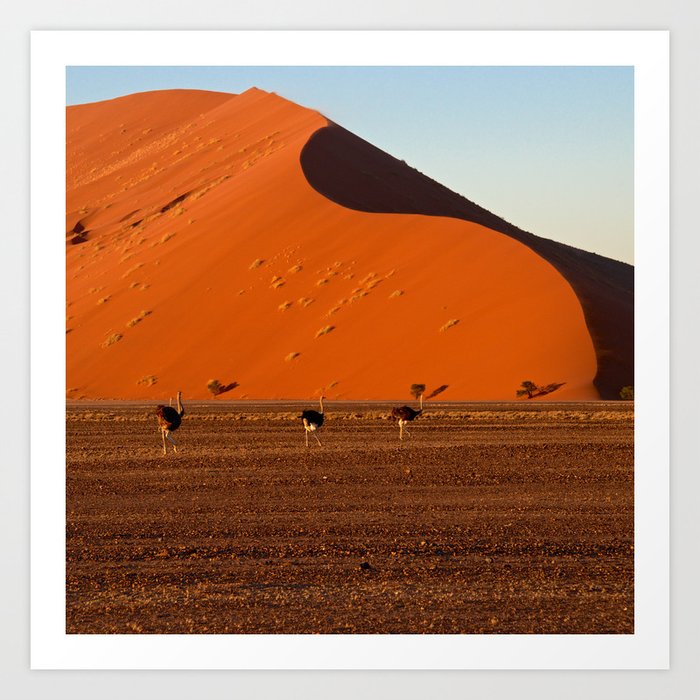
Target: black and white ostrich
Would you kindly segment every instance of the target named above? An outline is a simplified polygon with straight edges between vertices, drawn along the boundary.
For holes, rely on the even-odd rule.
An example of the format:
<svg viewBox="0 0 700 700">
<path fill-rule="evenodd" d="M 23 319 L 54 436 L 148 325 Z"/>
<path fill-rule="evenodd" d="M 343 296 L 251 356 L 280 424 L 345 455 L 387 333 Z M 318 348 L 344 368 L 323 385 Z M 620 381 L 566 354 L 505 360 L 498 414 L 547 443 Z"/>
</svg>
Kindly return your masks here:
<svg viewBox="0 0 700 700">
<path fill-rule="evenodd" d="M 156 408 L 156 413 L 158 424 L 163 440 L 163 453 L 167 455 L 166 442 L 166 438 L 173 446 L 174 452 L 177 452 L 176 443 L 170 434 L 180 426 L 184 410 L 181 400 L 181 391 L 177 392 L 177 410 L 171 406 L 159 405 Z"/>
<path fill-rule="evenodd" d="M 320 412 L 310 409 L 304 410 L 300 416 L 305 430 L 305 434 L 306 446 L 309 447 L 309 440 L 308 438 L 309 432 L 312 432 L 320 447 L 321 443 L 315 432 L 323 425 L 324 419 L 324 410 L 323 401 L 325 397 L 321 395 L 320 400 Z"/>
<path fill-rule="evenodd" d="M 423 395 L 421 392 L 420 397 L 420 409 L 416 410 L 408 406 L 394 407 L 391 412 L 391 417 L 398 420 L 400 431 L 400 439 L 403 439 L 404 428 L 406 433 L 406 434 L 410 436 L 410 432 L 405 427 L 407 423 L 412 421 L 423 413 Z"/>
</svg>

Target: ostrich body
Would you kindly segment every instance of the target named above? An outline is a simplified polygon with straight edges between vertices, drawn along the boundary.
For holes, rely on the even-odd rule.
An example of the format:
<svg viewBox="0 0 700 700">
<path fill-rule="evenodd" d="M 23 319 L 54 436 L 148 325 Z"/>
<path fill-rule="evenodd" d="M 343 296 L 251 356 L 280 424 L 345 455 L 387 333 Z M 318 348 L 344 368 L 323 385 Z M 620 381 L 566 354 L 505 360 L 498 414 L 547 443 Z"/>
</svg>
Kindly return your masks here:
<svg viewBox="0 0 700 700">
<path fill-rule="evenodd" d="M 156 414 L 159 428 L 161 432 L 163 443 L 163 453 L 167 455 L 166 442 L 166 438 L 173 446 L 174 452 L 177 452 L 176 443 L 170 434 L 180 426 L 184 410 L 181 400 L 181 391 L 177 392 L 177 409 L 171 406 L 158 405 L 156 409 Z"/>
<path fill-rule="evenodd" d="M 420 398 L 420 407 L 419 411 L 408 406 L 394 407 L 391 412 L 391 417 L 398 420 L 400 431 L 400 440 L 402 440 L 404 431 L 410 436 L 410 433 L 406 425 L 422 414 L 423 410 L 423 396 L 421 393 Z"/>
<path fill-rule="evenodd" d="M 324 408 L 323 403 L 324 397 L 320 396 L 320 412 L 310 409 L 304 410 L 300 416 L 305 430 L 305 434 L 306 446 L 309 447 L 309 433 L 312 432 L 320 447 L 321 444 L 319 439 L 315 432 L 323 425 L 324 419 Z"/>
</svg>

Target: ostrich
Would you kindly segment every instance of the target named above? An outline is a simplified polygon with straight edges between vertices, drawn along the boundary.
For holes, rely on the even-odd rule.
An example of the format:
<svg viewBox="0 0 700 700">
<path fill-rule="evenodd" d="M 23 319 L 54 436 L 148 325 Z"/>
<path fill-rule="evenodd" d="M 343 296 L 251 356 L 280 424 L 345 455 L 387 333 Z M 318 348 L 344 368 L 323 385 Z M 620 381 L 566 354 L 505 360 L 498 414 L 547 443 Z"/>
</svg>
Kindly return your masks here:
<svg viewBox="0 0 700 700">
<path fill-rule="evenodd" d="M 300 416 L 305 430 L 306 447 L 310 446 L 308 436 L 310 432 L 314 433 L 314 436 L 320 447 L 321 445 L 319 438 L 314 432 L 323 425 L 324 419 L 324 410 L 323 401 L 325 397 L 321 395 L 320 400 L 320 412 L 310 409 L 304 410 Z"/>
<path fill-rule="evenodd" d="M 167 455 L 166 442 L 166 438 L 173 446 L 173 450 L 177 452 L 176 443 L 170 434 L 180 426 L 182 417 L 184 414 L 184 410 L 181 400 L 181 391 L 177 392 L 177 410 L 171 406 L 158 405 L 156 409 L 156 414 L 163 441 L 163 453 Z"/>
<path fill-rule="evenodd" d="M 398 422 L 400 430 L 400 439 L 403 439 L 404 426 L 409 422 L 421 415 L 423 411 L 423 395 L 421 392 L 420 397 L 420 409 L 416 410 L 408 406 L 394 407 L 391 412 L 392 419 L 398 419 Z M 410 433 L 406 427 L 405 431 L 410 437 Z"/>
</svg>

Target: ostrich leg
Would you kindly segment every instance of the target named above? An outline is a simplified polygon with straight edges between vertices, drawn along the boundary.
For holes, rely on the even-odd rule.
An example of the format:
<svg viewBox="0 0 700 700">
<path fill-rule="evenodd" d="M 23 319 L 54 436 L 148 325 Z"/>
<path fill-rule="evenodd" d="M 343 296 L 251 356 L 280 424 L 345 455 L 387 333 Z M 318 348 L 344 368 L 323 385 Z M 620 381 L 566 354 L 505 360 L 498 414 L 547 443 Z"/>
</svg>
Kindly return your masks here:
<svg viewBox="0 0 700 700">
<path fill-rule="evenodd" d="M 163 453 L 164 455 L 167 454 L 165 438 L 165 430 L 163 429 L 161 429 L 161 434 L 163 442 Z"/>
<path fill-rule="evenodd" d="M 305 427 L 305 440 L 306 446 L 308 449 L 309 444 L 308 439 L 308 428 Z"/>
<path fill-rule="evenodd" d="M 167 431 L 167 438 L 171 443 L 173 445 L 173 449 L 176 454 L 177 452 L 177 445 L 176 441 L 172 438 L 170 431 Z"/>
<path fill-rule="evenodd" d="M 315 432 L 313 434 L 316 440 L 320 447 L 321 446 L 322 446 L 320 441 L 318 437 Z"/>
</svg>

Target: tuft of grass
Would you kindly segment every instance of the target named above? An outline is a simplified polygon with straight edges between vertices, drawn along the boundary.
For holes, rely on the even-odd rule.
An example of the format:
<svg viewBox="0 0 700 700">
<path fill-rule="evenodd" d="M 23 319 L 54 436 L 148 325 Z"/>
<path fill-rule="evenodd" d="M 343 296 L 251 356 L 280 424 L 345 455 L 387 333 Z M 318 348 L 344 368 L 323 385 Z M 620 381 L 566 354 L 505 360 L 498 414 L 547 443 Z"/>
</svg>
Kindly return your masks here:
<svg viewBox="0 0 700 700">
<path fill-rule="evenodd" d="M 321 278 L 316 282 L 316 286 L 322 286 L 328 284 L 329 280 L 326 278 Z"/>
<path fill-rule="evenodd" d="M 331 332 L 335 329 L 335 326 L 331 325 L 327 325 L 318 330 L 315 336 L 317 338 L 327 334 Z"/>
<path fill-rule="evenodd" d="M 440 328 L 440 332 L 445 332 L 459 323 L 459 319 L 451 319 Z"/>
<path fill-rule="evenodd" d="M 99 299 L 97 302 L 98 305 L 101 305 L 106 303 L 110 300 L 111 296 L 109 295 Z"/>
<path fill-rule="evenodd" d="M 397 298 L 403 295 L 405 293 L 401 290 L 396 289 L 389 296 L 390 300 L 392 298 Z"/>
<path fill-rule="evenodd" d="M 308 306 L 314 302 L 314 298 L 309 298 L 303 297 L 298 300 L 298 303 L 304 308 Z"/>
<path fill-rule="evenodd" d="M 176 234 L 175 232 L 171 232 L 163 235 L 160 241 L 162 243 L 164 243 L 173 238 Z"/>
<path fill-rule="evenodd" d="M 143 263 L 138 263 L 138 264 L 134 266 L 125 272 L 122 276 L 122 278 L 125 278 L 140 268 L 143 267 Z"/>
<path fill-rule="evenodd" d="M 288 270 L 289 273 L 294 274 L 299 272 L 303 269 L 301 264 L 296 264 Z"/>
<path fill-rule="evenodd" d="M 290 362 L 294 360 L 300 356 L 300 352 L 291 352 L 285 357 L 285 361 Z"/>
<path fill-rule="evenodd" d="M 112 345 L 121 340 L 123 336 L 119 333 L 111 333 L 103 342 L 101 347 L 106 348 Z"/>
<path fill-rule="evenodd" d="M 232 390 L 238 387 L 239 383 L 234 381 L 234 382 L 224 385 L 217 379 L 210 379 L 207 384 L 207 388 L 214 397 Z"/>
<path fill-rule="evenodd" d="M 286 310 L 292 306 L 292 302 L 288 301 L 284 302 L 278 306 L 278 310 L 282 311 Z"/>
<path fill-rule="evenodd" d="M 126 323 L 127 327 L 133 327 L 139 323 L 153 312 L 149 310 L 142 310 L 139 315 L 133 318 Z"/>
<path fill-rule="evenodd" d="M 157 383 L 158 379 L 156 375 L 148 375 L 135 382 L 140 385 L 152 386 Z"/>
<path fill-rule="evenodd" d="M 265 260 L 263 259 L 255 259 L 251 264 L 249 267 L 250 271 L 258 268 L 264 264 Z"/>
</svg>

